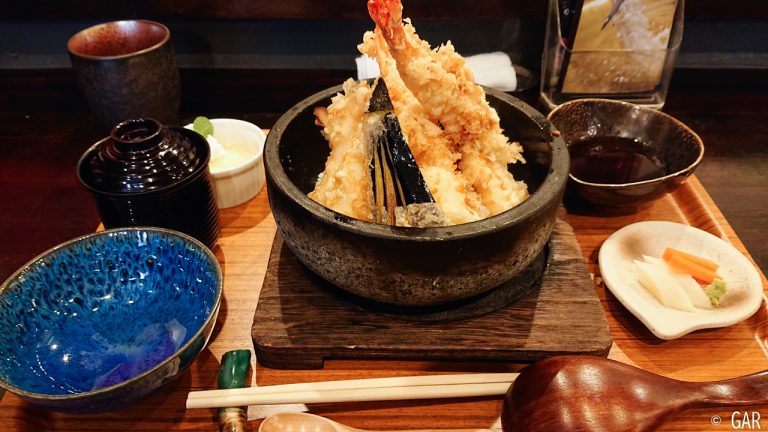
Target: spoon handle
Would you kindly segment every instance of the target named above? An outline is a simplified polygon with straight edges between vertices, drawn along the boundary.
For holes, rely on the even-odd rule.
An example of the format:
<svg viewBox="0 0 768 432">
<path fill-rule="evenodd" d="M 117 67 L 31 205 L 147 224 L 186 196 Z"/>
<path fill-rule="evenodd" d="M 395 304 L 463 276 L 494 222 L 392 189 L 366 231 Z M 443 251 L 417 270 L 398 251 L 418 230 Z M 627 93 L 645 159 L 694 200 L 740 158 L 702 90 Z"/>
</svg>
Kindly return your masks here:
<svg viewBox="0 0 768 432">
<path fill-rule="evenodd" d="M 492 429 L 476 428 L 478 429 L 430 429 L 408 430 L 391 430 L 385 432 L 501 432 L 500 428 L 496 430 Z M 374 431 L 363 431 L 366 432 L 376 432 Z"/>
<path fill-rule="evenodd" d="M 694 383 L 699 385 L 702 392 L 702 397 L 697 405 L 703 406 L 720 405 L 748 405 L 768 403 L 768 371 L 726 380 L 718 381 L 707 383 Z"/>
</svg>

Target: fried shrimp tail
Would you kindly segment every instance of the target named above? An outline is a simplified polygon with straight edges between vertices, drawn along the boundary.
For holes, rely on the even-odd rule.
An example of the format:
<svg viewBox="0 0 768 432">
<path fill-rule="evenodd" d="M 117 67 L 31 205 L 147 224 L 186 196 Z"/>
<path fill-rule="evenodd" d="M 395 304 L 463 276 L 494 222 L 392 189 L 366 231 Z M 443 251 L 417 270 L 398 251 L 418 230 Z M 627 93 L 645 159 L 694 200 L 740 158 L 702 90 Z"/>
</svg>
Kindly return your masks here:
<svg viewBox="0 0 768 432">
<path fill-rule="evenodd" d="M 369 14 L 376 24 L 379 29 L 383 32 L 387 41 L 401 46 L 405 42 L 405 37 L 401 23 L 402 19 L 402 3 L 398 0 L 369 0 L 367 4 Z"/>
</svg>

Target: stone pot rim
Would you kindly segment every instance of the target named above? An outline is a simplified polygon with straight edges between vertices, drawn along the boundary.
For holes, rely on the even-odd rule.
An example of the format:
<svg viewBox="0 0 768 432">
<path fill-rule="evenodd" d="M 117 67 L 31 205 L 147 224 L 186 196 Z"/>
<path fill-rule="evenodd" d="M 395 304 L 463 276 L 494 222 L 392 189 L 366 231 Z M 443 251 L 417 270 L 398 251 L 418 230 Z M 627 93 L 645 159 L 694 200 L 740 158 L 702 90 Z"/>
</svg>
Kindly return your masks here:
<svg viewBox="0 0 768 432">
<path fill-rule="evenodd" d="M 527 199 L 517 206 L 496 215 L 477 221 L 457 225 L 423 228 L 387 226 L 355 219 L 332 210 L 312 200 L 294 184 L 285 171 L 280 160 L 279 145 L 284 132 L 288 126 L 297 116 L 308 108 L 333 95 L 342 91 L 342 84 L 318 92 L 298 103 L 281 116 L 270 131 L 265 142 L 264 161 L 268 178 L 272 177 L 272 186 L 287 196 L 310 215 L 344 231 L 363 236 L 395 240 L 424 241 L 451 241 L 488 235 L 535 217 L 547 208 L 547 204 L 560 196 L 567 182 L 570 161 L 566 145 L 552 124 L 539 112 L 519 99 L 497 90 L 484 87 L 486 95 L 494 97 L 522 112 L 538 125 L 549 138 L 549 143 L 552 149 L 550 169 L 541 185 Z"/>
</svg>

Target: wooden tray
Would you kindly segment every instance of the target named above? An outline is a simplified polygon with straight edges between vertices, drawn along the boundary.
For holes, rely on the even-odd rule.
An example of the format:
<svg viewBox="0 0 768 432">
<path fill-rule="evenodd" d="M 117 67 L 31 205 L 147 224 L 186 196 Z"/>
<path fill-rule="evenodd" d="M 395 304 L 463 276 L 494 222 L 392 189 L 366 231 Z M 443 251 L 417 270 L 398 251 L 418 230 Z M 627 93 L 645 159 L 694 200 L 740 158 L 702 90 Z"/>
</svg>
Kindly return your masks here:
<svg viewBox="0 0 768 432">
<path fill-rule="evenodd" d="M 728 327 L 695 331 L 678 339 L 666 341 L 657 338 L 612 295 L 600 276 L 598 258 L 599 249 L 605 239 L 620 228 L 635 222 L 646 220 L 660 220 L 684 223 L 701 229 L 732 243 L 737 249 L 749 257 L 742 243 L 696 177 L 692 176 L 674 192 L 655 201 L 635 208 L 613 209 L 592 207 L 571 196 L 566 200 L 570 222 L 584 251 L 584 258 L 588 268 L 593 275 L 596 288 L 609 321 L 614 343 L 608 357 L 663 375 L 681 380 L 702 381 L 725 379 L 768 369 L 768 306 L 765 302 L 752 317 Z M 728 421 L 732 411 L 710 409 L 705 421 L 717 412 Z M 764 291 L 768 284 L 760 269 Z M 699 430 L 706 428 L 705 423 Z"/>
<path fill-rule="evenodd" d="M 322 368 L 326 358 L 385 359 L 480 360 L 519 362 L 531 362 L 547 356 L 562 354 L 607 355 L 612 340 L 589 274 L 583 262 L 581 250 L 563 211 L 556 222 L 550 242 L 544 253 L 526 270 L 527 276 L 504 285 L 474 299 L 444 308 L 412 309 L 393 308 L 363 300 L 330 285 L 305 268 L 276 234 L 252 329 L 255 350 L 258 361 L 264 366 L 285 369 L 301 369 Z"/>
<path fill-rule="evenodd" d="M 613 341 L 608 357 L 672 378 L 695 381 L 724 379 L 768 369 L 768 312 L 763 307 L 752 317 L 731 327 L 694 332 L 677 340 L 663 341 L 656 338 L 606 290 L 599 276 L 597 253 L 602 242 L 617 229 L 639 220 L 667 220 L 687 223 L 729 240 L 741 251 L 747 254 L 740 241 L 694 175 L 674 193 L 636 209 L 602 210 L 568 202 L 568 218 L 583 252 L 582 260 L 594 278 L 594 285 L 589 287 L 599 298 L 602 308 L 598 314 L 607 318 Z M 183 430 L 216 430 L 216 410 L 186 410 L 185 401 L 189 391 L 215 389 L 220 357 L 227 351 L 252 347 L 251 328 L 275 235 L 275 225 L 268 206 L 266 191 L 248 203 L 221 212 L 222 234 L 215 252 L 224 273 L 224 296 L 216 327 L 207 347 L 179 381 L 120 411 L 97 415 L 81 415 L 44 411 L 25 403 L 9 392 L 0 403 L 0 430 L 17 431 L 90 430 L 99 431 L 129 430 L 156 431 Z M 501 398 L 465 398 L 456 400 L 444 400 L 311 405 L 312 412 L 357 427 L 382 430 L 444 428 L 486 428 L 492 425 L 501 411 Z M 446 373 L 489 372 L 508 372 L 520 370 L 521 365 L 504 362 L 466 362 L 418 360 L 331 360 L 320 370 L 272 369 L 255 363 L 250 385 L 269 385 L 301 382 Z M 768 409 L 766 404 L 752 407 L 704 408 L 687 410 L 665 424 L 661 429 L 678 431 L 727 430 L 733 412 L 761 412 L 764 420 Z M 711 418 L 720 416 L 724 425 L 712 426 Z M 251 423 L 254 431 L 259 423 Z"/>
</svg>

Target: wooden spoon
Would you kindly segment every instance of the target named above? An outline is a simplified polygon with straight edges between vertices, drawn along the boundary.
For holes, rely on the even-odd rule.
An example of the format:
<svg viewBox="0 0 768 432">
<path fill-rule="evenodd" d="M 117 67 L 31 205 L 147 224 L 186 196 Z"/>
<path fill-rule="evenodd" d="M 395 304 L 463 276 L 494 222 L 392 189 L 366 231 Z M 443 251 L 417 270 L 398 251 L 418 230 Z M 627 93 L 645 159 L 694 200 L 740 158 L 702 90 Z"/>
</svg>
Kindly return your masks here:
<svg viewBox="0 0 768 432">
<path fill-rule="evenodd" d="M 275 414 L 266 418 L 261 424 L 259 428 L 259 432 L 377 432 L 361 429 L 359 429 L 344 425 L 323 417 L 307 413 L 291 412 Z M 427 429 L 423 430 L 397 431 L 386 431 L 389 432 L 494 432 L 489 429 Z"/>
<path fill-rule="evenodd" d="M 523 431 L 530 432 L 564 430 L 595 431 L 653 431 L 677 413 L 688 408 L 716 406 L 741 406 L 768 402 L 768 371 L 733 379 L 711 382 L 685 382 L 664 377 L 615 361 L 597 357 L 581 356 L 560 356 L 542 360 L 524 369 L 506 394 L 502 412 L 502 423 L 504 432 Z"/>
</svg>

